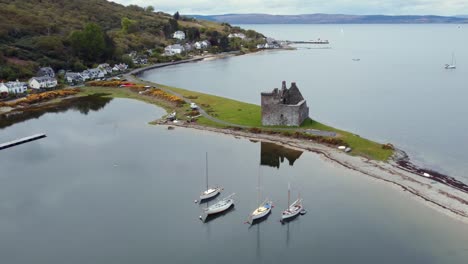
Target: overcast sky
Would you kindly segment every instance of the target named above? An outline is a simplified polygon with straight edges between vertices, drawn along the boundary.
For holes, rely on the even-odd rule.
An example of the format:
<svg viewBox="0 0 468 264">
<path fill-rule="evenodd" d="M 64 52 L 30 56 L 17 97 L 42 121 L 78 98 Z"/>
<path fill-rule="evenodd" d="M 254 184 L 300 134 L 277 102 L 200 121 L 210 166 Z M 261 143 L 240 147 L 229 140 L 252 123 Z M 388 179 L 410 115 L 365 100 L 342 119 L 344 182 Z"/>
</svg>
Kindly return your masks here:
<svg viewBox="0 0 468 264">
<path fill-rule="evenodd" d="M 182 14 L 215 14 L 238 13 L 258 13 L 281 14 L 308 14 L 313 13 L 368 14 L 405 15 L 411 14 L 418 15 L 432 14 L 437 15 L 451 15 L 468 14 L 468 0 L 112 0 L 115 2 L 120 3 L 125 5 L 134 4 L 144 7 L 152 5 L 156 10 L 171 13 L 178 11 Z"/>
</svg>

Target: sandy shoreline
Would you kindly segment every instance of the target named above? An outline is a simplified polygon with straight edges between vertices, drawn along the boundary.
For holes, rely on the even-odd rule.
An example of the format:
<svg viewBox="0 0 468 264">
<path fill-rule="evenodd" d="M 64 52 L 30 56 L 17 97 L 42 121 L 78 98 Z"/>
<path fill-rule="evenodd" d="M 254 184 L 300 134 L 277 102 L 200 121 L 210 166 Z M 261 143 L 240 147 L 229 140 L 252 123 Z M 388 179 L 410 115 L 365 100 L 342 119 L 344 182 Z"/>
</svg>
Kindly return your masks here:
<svg viewBox="0 0 468 264">
<path fill-rule="evenodd" d="M 462 190 L 437 181 L 432 177 L 426 177 L 421 174 L 416 173 L 400 165 L 396 159 L 389 162 L 383 162 L 372 160 L 357 156 L 352 156 L 334 148 L 307 140 L 291 138 L 278 135 L 260 134 L 229 129 L 224 129 L 201 126 L 200 125 L 179 123 L 180 124 L 167 124 L 167 125 L 185 128 L 201 130 L 233 136 L 255 141 L 270 142 L 290 148 L 302 151 L 306 151 L 316 153 L 337 164 L 365 175 L 384 182 L 389 183 L 401 190 L 410 194 L 410 196 L 430 207 L 453 218 L 468 224 L 468 193 Z"/>
</svg>

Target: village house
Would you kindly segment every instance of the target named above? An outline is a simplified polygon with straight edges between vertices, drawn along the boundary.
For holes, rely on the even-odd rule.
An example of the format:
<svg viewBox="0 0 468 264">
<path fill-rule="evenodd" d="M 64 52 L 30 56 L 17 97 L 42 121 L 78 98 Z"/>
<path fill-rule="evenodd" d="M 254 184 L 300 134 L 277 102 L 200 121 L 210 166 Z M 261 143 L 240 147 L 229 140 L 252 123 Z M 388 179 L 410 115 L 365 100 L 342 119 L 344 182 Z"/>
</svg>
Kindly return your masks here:
<svg viewBox="0 0 468 264">
<path fill-rule="evenodd" d="M 82 77 L 81 73 L 75 72 L 66 72 L 64 76 L 64 77 L 67 82 L 68 83 L 74 85 L 84 82 L 84 78 Z"/>
<path fill-rule="evenodd" d="M 228 35 L 228 38 L 237 38 L 244 39 L 246 38 L 245 34 L 241 33 L 232 33 Z"/>
<path fill-rule="evenodd" d="M 185 33 L 182 31 L 177 31 L 173 34 L 173 38 L 180 40 L 184 40 L 185 38 Z"/>
<path fill-rule="evenodd" d="M 199 41 L 194 43 L 194 45 L 195 49 L 200 50 L 206 49 L 210 47 L 211 45 L 211 43 L 207 40 L 202 40 L 204 41 Z"/>
<path fill-rule="evenodd" d="M 8 88 L 2 81 L 0 84 L 0 97 L 4 97 L 8 95 L 9 91 L 8 93 Z"/>
<path fill-rule="evenodd" d="M 26 92 L 27 90 L 27 83 L 23 82 L 19 82 L 18 80 L 14 81 L 13 83 L 13 81 L 5 83 L 1 82 L 0 85 L 0 96 L 2 96 L 3 97 L 8 95 L 9 94 L 22 94 Z"/>
<path fill-rule="evenodd" d="M 180 54 L 184 51 L 185 51 L 185 49 L 182 45 L 178 44 L 173 44 L 175 45 L 170 45 L 165 48 L 164 51 L 164 55 L 169 56 L 173 55 Z"/>
<path fill-rule="evenodd" d="M 106 63 L 98 65 L 97 69 L 98 68 L 101 69 L 106 75 L 109 74 L 111 74 L 113 70 L 112 71 L 112 67 L 110 67 L 110 65 Z"/>
<path fill-rule="evenodd" d="M 8 82 L 5 84 L 8 89 L 8 93 L 13 94 L 21 94 L 26 92 L 28 87 L 27 83 L 24 82 L 20 82 L 17 80 L 13 82 Z"/>
<path fill-rule="evenodd" d="M 261 97 L 262 125 L 267 126 L 300 126 L 303 122 L 303 121 L 309 117 L 309 109 L 305 100 L 294 82 L 291 83 L 291 87 L 287 90 L 286 86 L 286 82 L 283 81 L 281 89 L 276 88 L 271 92 L 262 92 Z"/>
<path fill-rule="evenodd" d="M 40 68 L 36 75 L 38 77 L 44 77 L 44 76 L 48 77 L 55 78 L 55 74 L 54 70 L 50 67 L 43 67 L 41 68 Z"/>
<path fill-rule="evenodd" d="M 147 57 L 143 56 L 139 57 L 137 57 L 132 60 L 134 64 L 139 65 L 141 65 L 148 64 L 148 60 Z"/>
<path fill-rule="evenodd" d="M 56 87 L 57 85 L 58 84 L 56 79 L 51 77 L 45 76 L 41 77 L 34 77 L 29 80 L 29 87 L 33 89 L 48 89 Z"/>
<path fill-rule="evenodd" d="M 112 71 L 115 71 L 120 72 L 124 71 L 128 69 L 128 65 L 124 63 L 120 63 L 122 64 L 115 64 L 113 68 L 112 67 Z"/>
</svg>

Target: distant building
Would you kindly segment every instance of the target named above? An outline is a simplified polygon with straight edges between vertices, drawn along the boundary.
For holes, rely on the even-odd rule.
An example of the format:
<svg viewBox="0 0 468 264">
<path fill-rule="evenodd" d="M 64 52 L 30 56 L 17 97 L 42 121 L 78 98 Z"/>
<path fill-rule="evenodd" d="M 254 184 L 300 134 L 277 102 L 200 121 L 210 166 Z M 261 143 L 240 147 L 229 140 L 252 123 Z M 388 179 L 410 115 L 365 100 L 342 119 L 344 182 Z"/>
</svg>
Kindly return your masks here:
<svg viewBox="0 0 468 264">
<path fill-rule="evenodd" d="M 78 84 L 84 82 L 84 79 L 81 73 L 75 72 L 66 72 L 64 76 L 65 80 L 70 84 Z"/>
<path fill-rule="evenodd" d="M 194 49 L 201 50 L 206 49 L 210 47 L 211 45 L 211 44 L 208 40 L 205 40 L 201 41 L 195 42 L 193 46 L 196 48 Z"/>
<path fill-rule="evenodd" d="M 182 31 L 177 31 L 173 34 L 173 38 L 181 40 L 184 40 L 185 38 L 185 33 Z"/>
<path fill-rule="evenodd" d="M 245 34 L 241 33 L 232 33 L 228 35 L 228 38 L 237 38 L 244 39 L 246 38 Z"/>
<path fill-rule="evenodd" d="M 56 87 L 57 85 L 58 84 L 56 79 L 51 77 L 44 76 L 42 77 L 34 77 L 29 80 L 29 87 L 33 89 L 48 89 Z"/>
<path fill-rule="evenodd" d="M 8 89 L 8 88 L 2 81 L 0 84 L 0 97 L 4 97 L 8 95 L 9 94 Z"/>
<path fill-rule="evenodd" d="M 18 80 L 14 81 L 5 83 L 1 82 L 0 85 L 0 94 L 4 95 L 2 96 L 9 94 L 21 94 L 26 92 L 27 90 L 27 83 L 23 82 L 19 82 Z"/>
<path fill-rule="evenodd" d="M 291 87 L 287 90 L 286 86 L 286 82 L 283 81 L 281 89 L 276 88 L 271 92 L 261 92 L 262 125 L 267 126 L 300 126 L 303 122 L 303 121 L 309 117 L 309 109 L 305 100 L 294 82 L 291 83 Z"/>
<path fill-rule="evenodd" d="M 55 74 L 54 70 L 50 67 L 43 67 L 41 68 L 40 68 L 36 75 L 37 77 L 41 77 L 45 76 L 48 77 L 55 78 Z"/>
<path fill-rule="evenodd" d="M 164 54 L 169 56 L 177 54 L 181 54 L 185 49 L 182 45 L 178 44 L 174 44 L 174 45 L 167 46 L 164 51 Z"/>
</svg>

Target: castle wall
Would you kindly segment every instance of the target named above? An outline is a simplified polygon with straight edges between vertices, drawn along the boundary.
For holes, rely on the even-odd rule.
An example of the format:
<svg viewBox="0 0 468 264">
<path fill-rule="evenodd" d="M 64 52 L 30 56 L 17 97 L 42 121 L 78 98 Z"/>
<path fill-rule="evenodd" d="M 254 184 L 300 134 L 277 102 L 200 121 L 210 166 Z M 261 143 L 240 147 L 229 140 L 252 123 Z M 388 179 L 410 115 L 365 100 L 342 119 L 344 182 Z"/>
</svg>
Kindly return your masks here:
<svg viewBox="0 0 468 264">
<path fill-rule="evenodd" d="M 300 126 L 309 115 L 309 109 L 307 105 L 295 83 L 292 84 L 290 89 L 286 89 L 286 85 L 284 81 L 281 90 L 276 88 L 271 92 L 261 93 L 262 124 L 265 126 Z"/>
<path fill-rule="evenodd" d="M 266 126 L 300 126 L 304 120 L 308 117 L 309 110 L 305 101 L 301 101 L 299 104 L 295 105 L 275 104 L 276 103 L 262 105 L 262 124 Z M 265 100 L 266 102 L 270 100 Z"/>
</svg>

